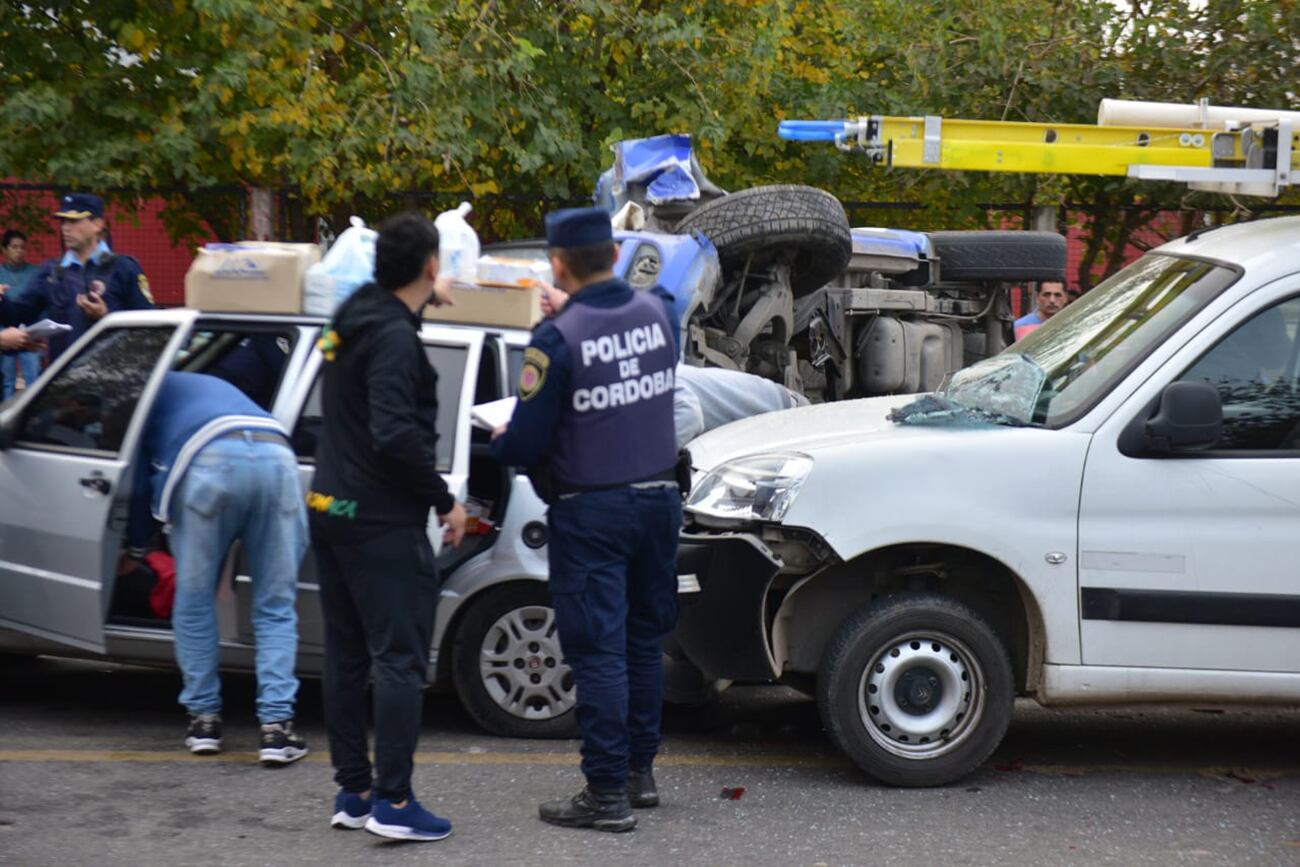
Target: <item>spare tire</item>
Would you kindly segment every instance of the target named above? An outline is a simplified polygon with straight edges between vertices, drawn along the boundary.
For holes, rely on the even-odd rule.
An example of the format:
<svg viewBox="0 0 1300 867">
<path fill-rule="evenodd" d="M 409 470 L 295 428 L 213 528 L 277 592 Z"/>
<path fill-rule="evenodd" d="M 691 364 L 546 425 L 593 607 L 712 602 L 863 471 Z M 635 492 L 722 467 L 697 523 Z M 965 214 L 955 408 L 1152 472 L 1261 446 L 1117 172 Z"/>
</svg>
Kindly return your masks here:
<svg viewBox="0 0 1300 867">
<path fill-rule="evenodd" d="M 788 258 L 791 266 L 791 287 L 796 295 L 814 291 L 828 283 L 846 267 L 852 254 L 852 241 L 847 217 L 838 199 L 822 189 L 797 185 L 775 185 L 746 189 L 703 204 L 681 219 L 674 231 L 678 234 L 701 233 L 716 247 L 724 269 L 743 267 L 748 260 L 751 268 L 760 267 L 783 256 Z"/>
<path fill-rule="evenodd" d="M 1067 258 L 1066 239 L 1057 233 L 1029 231 L 943 231 L 928 233 L 939 261 L 940 282 L 993 281 L 1065 281 Z"/>
</svg>

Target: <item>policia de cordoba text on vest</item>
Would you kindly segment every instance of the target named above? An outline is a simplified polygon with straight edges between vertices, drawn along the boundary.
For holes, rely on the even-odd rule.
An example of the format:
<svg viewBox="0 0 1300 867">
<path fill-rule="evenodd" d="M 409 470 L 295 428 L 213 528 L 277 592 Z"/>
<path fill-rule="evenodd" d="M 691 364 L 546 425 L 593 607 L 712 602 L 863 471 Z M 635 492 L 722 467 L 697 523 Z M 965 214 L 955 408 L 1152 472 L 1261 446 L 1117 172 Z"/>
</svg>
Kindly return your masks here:
<svg viewBox="0 0 1300 867">
<path fill-rule="evenodd" d="M 674 373 L 672 368 L 641 374 L 640 359 L 648 353 L 668 346 L 668 341 L 658 322 L 650 325 L 634 328 L 620 334 L 606 335 L 581 341 L 579 349 L 583 367 L 590 367 L 596 360 L 608 364 L 617 360 L 622 381 L 609 384 L 579 388 L 574 391 L 572 397 L 573 409 L 578 412 L 585 412 L 630 404 L 671 392 L 674 386 Z"/>
</svg>

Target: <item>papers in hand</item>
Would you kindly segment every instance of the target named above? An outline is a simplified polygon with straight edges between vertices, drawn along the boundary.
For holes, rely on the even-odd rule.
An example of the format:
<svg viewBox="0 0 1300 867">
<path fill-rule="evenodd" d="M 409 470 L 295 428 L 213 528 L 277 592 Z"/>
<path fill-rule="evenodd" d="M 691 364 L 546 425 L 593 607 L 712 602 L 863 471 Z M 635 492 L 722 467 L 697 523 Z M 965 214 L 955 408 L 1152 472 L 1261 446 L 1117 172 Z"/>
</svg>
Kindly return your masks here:
<svg viewBox="0 0 1300 867">
<path fill-rule="evenodd" d="M 55 335 L 72 331 L 72 326 L 56 322 L 47 318 L 33 324 L 21 326 L 22 330 L 30 337 L 34 339 L 45 339 Z"/>
<path fill-rule="evenodd" d="M 509 422 L 514 410 L 517 400 L 514 396 L 474 406 L 471 410 L 471 421 L 473 425 L 488 430 L 494 430 L 498 427 Z"/>
</svg>

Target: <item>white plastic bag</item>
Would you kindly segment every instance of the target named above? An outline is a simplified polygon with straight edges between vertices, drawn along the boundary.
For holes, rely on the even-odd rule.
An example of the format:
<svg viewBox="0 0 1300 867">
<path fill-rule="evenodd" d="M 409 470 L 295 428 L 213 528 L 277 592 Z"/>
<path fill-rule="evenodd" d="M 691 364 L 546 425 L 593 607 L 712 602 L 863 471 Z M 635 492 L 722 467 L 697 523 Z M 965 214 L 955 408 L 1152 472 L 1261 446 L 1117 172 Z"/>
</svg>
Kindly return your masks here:
<svg viewBox="0 0 1300 867">
<path fill-rule="evenodd" d="M 476 279 L 478 262 L 480 255 L 480 244 L 477 234 L 464 218 L 472 208 L 470 202 L 462 202 L 457 209 L 443 212 L 434 221 L 439 234 L 439 256 L 441 272 L 460 282 L 471 283 Z"/>
<path fill-rule="evenodd" d="M 303 308 L 307 314 L 330 316 L 341 303 L 361 286 L 373 278 L 377 232 L 367 227 L 361 218 L 354 216 L 350 220 L 351 226 L 339 236 L 320 262 L 308 268 L 305 274 Z"/>
</svg>

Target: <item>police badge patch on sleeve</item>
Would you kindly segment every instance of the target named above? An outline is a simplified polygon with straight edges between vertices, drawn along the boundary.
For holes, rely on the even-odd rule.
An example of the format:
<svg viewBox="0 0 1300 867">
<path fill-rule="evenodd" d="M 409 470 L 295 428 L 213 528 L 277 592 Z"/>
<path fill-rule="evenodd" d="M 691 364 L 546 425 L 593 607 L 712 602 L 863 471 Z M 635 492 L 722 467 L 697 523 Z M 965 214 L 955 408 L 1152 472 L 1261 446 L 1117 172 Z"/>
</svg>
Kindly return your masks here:
<svg viewBox="0 0 1300 867">
<path fill-rule="evenodd" d="M 550 361 L 549 357 L 542 351 L 534 347 L 528 347 L 525 352 L 520 377 L 518 391 L 521 400 L 527 400 L 534 396 L 541 389 L 544 384 Z"/>
<path fill-rule="evenodd" d="M 150 304 L 154 304 L 155 302 L 150 290 L 148 281 L 146 277 L 142 272 L 138 276 L 138 287 L 141 293 Z"/>
</svg>

